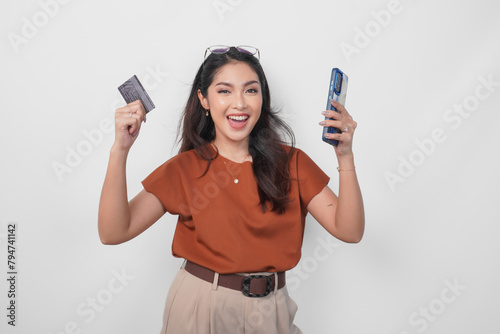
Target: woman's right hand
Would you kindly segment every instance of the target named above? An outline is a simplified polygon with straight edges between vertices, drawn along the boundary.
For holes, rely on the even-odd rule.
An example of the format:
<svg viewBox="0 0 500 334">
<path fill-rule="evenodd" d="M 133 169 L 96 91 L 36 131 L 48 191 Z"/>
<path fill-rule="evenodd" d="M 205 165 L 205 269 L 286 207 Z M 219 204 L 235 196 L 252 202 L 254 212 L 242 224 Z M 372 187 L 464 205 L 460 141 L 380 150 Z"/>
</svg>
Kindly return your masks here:
<svg viewBox="0 0 500 334">
<path fill-rule="evenodd" d="M 160 218 L 165 212 L 163 205 L 156 196 L 143 190 L 129 202 L 127 191 L 126 164 L 128 151 L 138 136 L 142 121 L 146 121 L 146 113 L 141 101 L 134 101 L 123 107 L 116 109 L 115 116 L 115 141 L 111 149 L 107 170 L 100 198 L 98 218 L 98 228 L 100 240 L 105 244 L 118 244 L 131 239 L 140 234 Z"/>
<path fill-rule="evenodd" d="M 141 127 L 141 123 L 146 121 L 146 112 L 140 100 L 136 100 L 123 107 L 116 109 L 115 114 L 115 137 L 114 148 L 121 150 L 128 151 L 138 136 Z"/>
</svg>

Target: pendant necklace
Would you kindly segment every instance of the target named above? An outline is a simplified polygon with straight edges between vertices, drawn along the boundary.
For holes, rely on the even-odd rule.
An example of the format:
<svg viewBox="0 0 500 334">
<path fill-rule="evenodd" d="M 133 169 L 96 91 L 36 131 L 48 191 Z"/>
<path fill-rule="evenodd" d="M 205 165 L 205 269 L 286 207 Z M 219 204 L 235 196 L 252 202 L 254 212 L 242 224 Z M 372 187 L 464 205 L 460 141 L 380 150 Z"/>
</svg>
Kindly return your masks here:
<svg viewBox="0 0 500 334">
<path fill-rule="evenodd" d="M 227 165 L 226 161 L 225 160 L 223 161 L 226 167 L 226 168 L 231 175 L 231 177 L 232 177 L 235 184 L 238 184 L 239 182 L 238 178 L 235 178 L 233 174 Z"/>
<path fill-rule="evenodd" d="M 225 158 L 221 156 L 225 165 L 227 170 L 230 174 L 233 179 L 233 181 L 236 185 L 237 184 L 239 183 L 239 179 L 233 175 L 232 171 L 231 170 L 227 164 Z M 212 147 L 218 152 L 218 150 L 215 144 L 211 143 Z M 241 164 L 246 161 L 244 160 L 251 154 L 248 154 L 244 157 L 243 161 L 239 164 Z M 241 172 L 241 167 L 240 169 L 240 174 Z M 239 174 L 238 175 L 239 177 Z"/>
<path fill-rule="evenodd" d="M 227 164 L 225 159 L 223 157 L 223 161 L 226 167 L 226 168 L 230 174 L 233 179 L 234 183 L 237 184 L 239 183 L 239 180 L 237 176 L 236 178 Z M 244 159 L 240 164 L 242 164 L 244 162 L 248 155 L 244 157 Z M 240 174 L 241 172 L 241 165 L 240 166 Z M 239 174 L 238 175 L 239 177 Z"/>
</svg>

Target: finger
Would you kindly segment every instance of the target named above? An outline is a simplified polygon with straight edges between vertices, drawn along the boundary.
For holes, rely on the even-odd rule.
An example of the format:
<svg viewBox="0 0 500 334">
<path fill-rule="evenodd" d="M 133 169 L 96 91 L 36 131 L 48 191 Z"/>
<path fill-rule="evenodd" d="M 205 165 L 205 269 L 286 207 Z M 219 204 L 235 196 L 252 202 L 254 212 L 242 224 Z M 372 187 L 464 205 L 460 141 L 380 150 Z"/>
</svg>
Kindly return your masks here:
<svg viewBox="0 0 500 334">
<path fill-rule="evenodd" d="M 329 139 L 332 139 L 337 140 L 340 142 L 347 143 L 352 142 L 352 135 L 348 133 L 344 132 L 340 133 L 329 133 L 325 134 L 325 137 Z"/>
<path fill-rule="evenodd" d="M 145 114 L 143 117 L 143 114 L 139 112 L 135 111 L 128 111 L 131 109 L 124 109 L 124 110 L 120 112 L 117 116 L 117 118 L 126 119 L 132 119 L 137 120 L 139 123 L 146 120 L 144 120 Z"/>
<path fill-rule="evenodd" d="M 144 117 L 142 114 L 138 113 L 132 113 L 131 111 L 131 113 L 127 115 L 127 117 L 135 119 L 140 123 L 143 121 Z"/>
<path fill-rule="evenodd" d="M 140 114 L 142 117 L 141 116 L 141 121 L 144 120 L 142 121 L 146 122 L 146 112 L 144 107 L 141 101 L 139 100 L 137 100 L 130 103 L 134 108 L 139 108 L 134 110 L 136 110 L 136 113 Z"/>
<path fill-rule="evenodd" d="M 129 114 L 127 109 L 120 110 L 122 111 L 117 111 L 117 115 L 115 117 L 116 127 L 122 131 L 127 131 L 131 135 L 136 135 L 140 128 L 142 120 L 142 116 L 139 114 L 131 112 Z"/>
<path fill-rule="evenodd" d="M 344 114 L 340 114 L 334 111 L 328 110 L 322 112 L 322 113 L 325 117 L 330 118 L 336 121 L 342 121 L 343 123 L 344 129 L 346 125 L 349 129 L 353 129 L 353 132 L 357 127 L 357 122 L 352 119 L 353 118 L 348 115 Z M 320 121 L 320 125 L 323 125 L 322 121 L 321 123 Z M 328 121 L 327 119 L 324 121 Z"/>
<path fill-rule="evenodd" d="M 340 129 L 344 129 L 346 128 L 346 124 L 342 121 L 336 120 L 329 120 L 327 119 L 320 122 L 319 121 L 319 125 L 326 127 L 334 127 Z"/>
<path fill-rule="evenodd" d="M 346 115 L 350 117 L 350 115 L 344 106 L 340 103 L 339 102 L 332 99 L 331 101 L 331 105 L 336 108 L 338 112 L 339 111 L 340 114 Z"/>
<path fill-rule="evenodd" d="M 140 110 L 140 105 L 135 101 L 117 109 L 116 110 L 117 113 L 127 113 L 134 112 L 134 113 Z"/>
<path fill-rule="evenodd" d="M 136 122 L 136 118 L 134 117 L 135 113 L 128 108 L 124 107 L 124 108 L 117 109 L 117 111 L 115 115 L 115 121 L 117 125 L 120 125 L 120 128 L 132 126 L 131 125 Z"/>
<path fill-rule="evenodd" d="M 130 119 L 131 124 L 129 130 L 129 134 L 133 136 L 136 136 L 139 131 L 141 127 L 142 120 L 142 116 L 138 114 L 132 114 L 131 121 Z"/>
<path fill-rule="evenodd" d="M 140 116 L 141 121 L 145 120 L 146 114 L 145 110 L 140 100 L 139 100 L 132 102 L 125 106 L 120 108 L 116 109 L 116 116 L 125 117 L 131 117 L 135 114 Z"/>
<path fill-rule="evenodd" d="M 326 110 L 320 113 L 323 115 L 329 118 L 338 119 L 342 118 L 342 115 L 339 113 L 333 110 Z"/>
<path fill-rule="evenodd" d="M 117 118 L 116 125 L 117 129 L 118 129 L 122 131 L 126 131 L 130 133 L 131 132 L 131 128 L 135 129 L 137 127 L 138 123 L 137 119 L 132 117 L 119 117 L 121 118 Z"/>
<path fill-rule="evenodd" d="M 342 134 L 340 133 L 326 133 L 325 136 L 326 138 L 335 140 L 342 141 L 343 139 Z"/>
</svg>

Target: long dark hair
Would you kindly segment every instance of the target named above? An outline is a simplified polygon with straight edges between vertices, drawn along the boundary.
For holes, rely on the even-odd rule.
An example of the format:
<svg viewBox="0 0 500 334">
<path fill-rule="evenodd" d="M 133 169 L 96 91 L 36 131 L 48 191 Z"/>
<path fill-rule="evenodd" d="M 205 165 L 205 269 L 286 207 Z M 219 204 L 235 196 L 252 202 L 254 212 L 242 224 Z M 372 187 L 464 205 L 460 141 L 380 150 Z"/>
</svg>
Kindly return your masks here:
<svg viewBox="0 0 500 334">
<path fill-rule="evenodd" d="M 295 143 L 295 138 L 292 130 L 285 122 L 278 117 L 277 112 L 271 108 L 271 98 L 268 83 L 260 62 L 256 57 L 239 51 L 232 46 L 225 54 L 210 54 L 201 65 L 195 77 L 189 97 L 178 128 L 182 128 L 181 144 L 179 153 L 194 149 L 208 162 L 207 170 L 215 157 L 211 155 L 208 145 L 216 136 L 214 123 L 211 117 L 206 117 L 205 110 L 200 103 L 197 93 L 199 88 L 203 96 L 207 96 L 207 92 L 218 70 L 227 63 L 239 61 L 248 64 L 257 74 L 261 84 L 262 94 L 262 108 L 260 117 L 250 134 L 249 141 L 249 151 L 253 161 L 252 168 L 257 181 L 261 208 L 264 212 L 268 209 L 267 203 L 271 203 L 271 210 L 280 214 L 284 213 L 289 202 L 288 194 L 290 189 L 291 179 L 289 167 L 289 162 L 293 153 L 292 149 Z"/>
</svg>

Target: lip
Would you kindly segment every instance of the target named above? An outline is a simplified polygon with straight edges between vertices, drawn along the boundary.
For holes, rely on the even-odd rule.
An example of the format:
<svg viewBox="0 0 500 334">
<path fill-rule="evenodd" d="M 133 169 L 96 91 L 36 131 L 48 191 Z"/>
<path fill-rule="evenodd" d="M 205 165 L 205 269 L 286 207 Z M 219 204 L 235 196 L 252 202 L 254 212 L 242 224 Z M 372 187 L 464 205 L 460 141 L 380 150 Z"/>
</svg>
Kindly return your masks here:
<svg viewBox="0 0 500 334">
<path fill-rule="evenodd" d="M 250 115 L 249 115 L 245 113 L 233 113 L 228 115 L 227 114 L 226 118 L 231 128 L 239 130 L 240 129 L 244 128 L 248 122 L 249 118 L 250 120 Z M 245 116 L 248 118 L 244 121 L 235 121 L 229 118 L 229 116 Z"/>
</svg>

